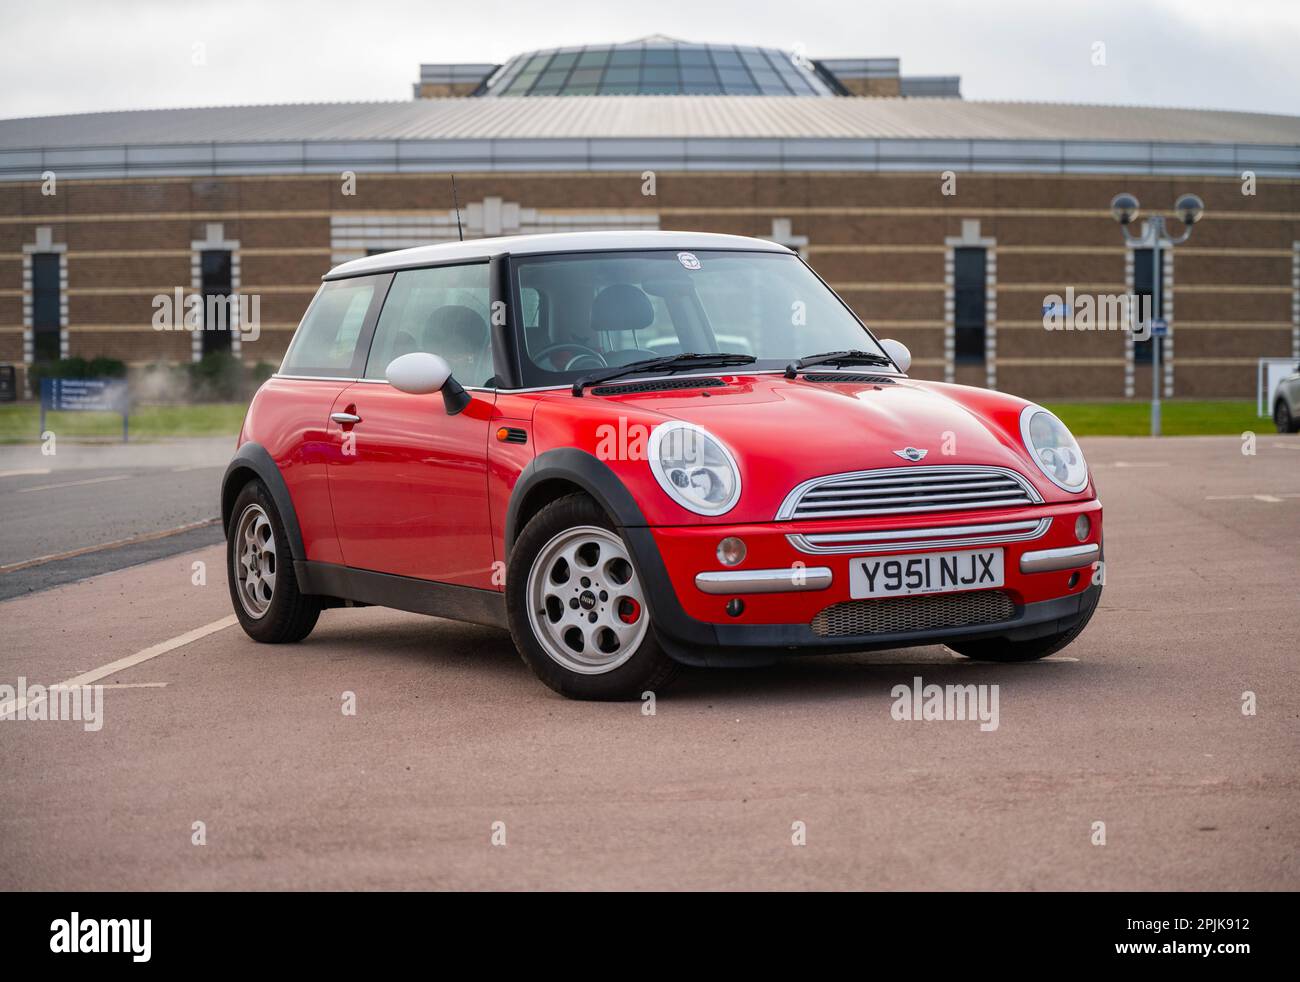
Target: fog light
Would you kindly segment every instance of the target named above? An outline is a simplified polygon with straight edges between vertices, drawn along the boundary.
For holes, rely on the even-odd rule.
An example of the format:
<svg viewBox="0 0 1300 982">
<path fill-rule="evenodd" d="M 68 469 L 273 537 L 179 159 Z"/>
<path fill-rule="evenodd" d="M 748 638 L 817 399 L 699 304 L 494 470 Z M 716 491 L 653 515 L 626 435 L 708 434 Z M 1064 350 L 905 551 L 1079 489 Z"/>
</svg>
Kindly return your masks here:
<svg viewBox="0 0 1300 982">
<path fill-rule="evenodd" d="M 746 558 L 747 549 L 743 540 L 737 537 L 727 537 L 720 541 L 716 553 L 719 562 L 726 566 L 736 566 Z"/>
<path fill-rule="evenodd" d="M 1085 542 L 1090 533 L 1091 527 L 1090 520 L 1086 514 L 1082 514 L 1077 517 L 1075 524 L 1075 530 L 1076 539 L 1080 542 Z"/>
</svg>

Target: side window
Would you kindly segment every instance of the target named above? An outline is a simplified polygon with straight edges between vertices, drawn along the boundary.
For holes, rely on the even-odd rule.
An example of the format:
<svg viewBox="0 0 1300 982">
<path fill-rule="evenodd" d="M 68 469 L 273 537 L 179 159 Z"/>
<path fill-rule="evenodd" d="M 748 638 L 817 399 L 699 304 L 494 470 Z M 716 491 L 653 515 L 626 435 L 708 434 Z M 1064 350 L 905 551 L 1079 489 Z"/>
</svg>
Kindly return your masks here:
<svg viewBox="0 0 1300 982">
<path fill-rule="evenodd" d="M 379 319 L 371 346 L 364 378 L 383 379 L 388 365 L 393 359 L 410 352 L 421 351 L 439 355 L 451 366 L 454 377 L 465 386 L 484 386 L 494 375 L 489 326 L 489 268 L 487 263 L 447 266 L 397 272 Z"/>
<path fill-rule="evenodd" d="M 359 367 L 357 345 L 368 313 L 378 301 L 385 276 L 367 276 L 324 283 L 309 307 L 290 345 L 280 369 L 281 374 L 292 375 L 354 377 Z"/>
</svg>

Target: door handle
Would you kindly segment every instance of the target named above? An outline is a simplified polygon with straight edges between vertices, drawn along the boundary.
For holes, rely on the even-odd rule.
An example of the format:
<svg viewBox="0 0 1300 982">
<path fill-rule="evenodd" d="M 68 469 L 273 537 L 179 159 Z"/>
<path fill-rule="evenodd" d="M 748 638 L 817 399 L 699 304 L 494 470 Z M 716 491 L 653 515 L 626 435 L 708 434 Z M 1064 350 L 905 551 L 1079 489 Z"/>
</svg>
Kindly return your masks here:
<svg viewBox="0 0 1300 982">
<path fill-rule="evenodd" d="M 361 417 L 353 413 L 345 412 L 336 412 L 331 414 L 331 420 L 338 423 L 346 425 L 358 423 L 361 421 Z"/>
</svg>

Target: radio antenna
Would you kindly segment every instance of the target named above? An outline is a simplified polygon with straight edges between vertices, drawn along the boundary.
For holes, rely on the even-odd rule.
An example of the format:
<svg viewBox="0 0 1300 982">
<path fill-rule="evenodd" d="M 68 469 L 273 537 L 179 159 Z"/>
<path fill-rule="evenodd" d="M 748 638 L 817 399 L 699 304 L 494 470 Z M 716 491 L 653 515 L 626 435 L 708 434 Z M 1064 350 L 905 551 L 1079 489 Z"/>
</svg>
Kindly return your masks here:
<svg viewBox="0 0 1300 982">
<path fill-rule="evenodd" d="M 458 202 L 454 172 L 451 176 L 451 186 L 454 208 L 456 216 L 459 241 L 464 241 L 463 230 L 461 220 L 461 215 Z"/>
</svg>

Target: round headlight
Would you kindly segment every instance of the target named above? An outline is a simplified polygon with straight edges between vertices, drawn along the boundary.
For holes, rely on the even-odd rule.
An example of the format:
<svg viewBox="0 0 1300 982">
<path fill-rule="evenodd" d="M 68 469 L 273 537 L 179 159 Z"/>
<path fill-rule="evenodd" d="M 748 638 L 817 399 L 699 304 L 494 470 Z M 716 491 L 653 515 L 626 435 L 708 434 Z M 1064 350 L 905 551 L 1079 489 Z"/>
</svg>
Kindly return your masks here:
<svg viewBox="0 0 1300 982">
<path fill-rule="evenodd" d="M 700 427 L 681 421 L 673 421 L 660 425 L 651 433 L 647 449 L 650 466 L 657 481 L 666 493 L 685 508 L 698 514 L 714 516 L 724 514 L 734 506 L 740 496 L 740 475 L 735 460 L 723 444 Z"/>
<path fill-rule="evenodd" d="M 1088 470 L 1083 454 L 1073 436 L 1060 420 L 1041 406 L 1029 405 L 1023 410 L 1020 419 L 1021 435 L 1029 454 L 1046 477 L 1063 490 L 1076 493 L 1084 490 L 1088 481 Z"/>
</svg>

